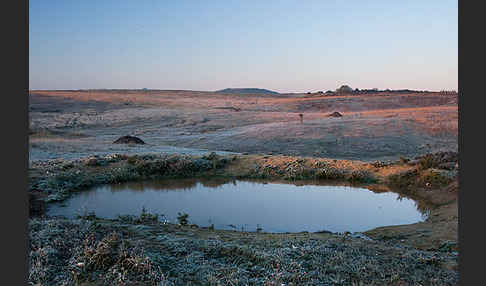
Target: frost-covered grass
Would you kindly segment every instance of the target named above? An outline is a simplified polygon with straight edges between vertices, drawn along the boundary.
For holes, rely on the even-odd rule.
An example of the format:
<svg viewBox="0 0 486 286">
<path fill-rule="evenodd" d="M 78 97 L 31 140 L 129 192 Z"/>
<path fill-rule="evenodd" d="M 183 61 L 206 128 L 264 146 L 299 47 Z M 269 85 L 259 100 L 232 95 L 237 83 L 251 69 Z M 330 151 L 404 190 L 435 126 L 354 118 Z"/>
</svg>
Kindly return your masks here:
<svg viewBox="0 0 486 286">
<path fill-rule="evenodd" d="M 116 220 L 102 220 L 93 215 L 82 216 L 75 220 L 56 218 L 30 218 L 29 223 L 30 246 L 29 257 L 29 282 L 34 285 L 97 285 L 94 281 L 107 285 L 158 285 L 388 285 L 456 285 L 458 281 L 458 272 L 443 265 L 457 265 L 457 254 L 449 251 L 424 251 L 390 241 L 365 240 L 344 235 L 326 233 L 290 234 L 277 234 L 237 232 L 198 228 L 192 225 L 175 225 L 160 221 L 157 216 L 144 212 L 139 217 L 121 216 Z M 142 155 L 136 156 L 118 155 L 102 157 L 93 157 L 75 161 L 40 162 L 34 163 L 29 171 L 29 192 L 42 195 L 45 201 L 63 200 L 72 193 L 100 184 L 159 178 L 188 177 L 207 175 L 277 178 L 295 180 L 311 178 L 357 182 L 372 182 L 377 179 L 372 167 L 353 169 L 351 165 L 328 160 L 310 160 L 302 158 L 281 158 L 250 161 L 247 167 L 229 173 L 225 167 L 239 161 L 234 157 L 212 155 L 197 157 L 178 155 Z M 389 175 L 384 182 L 408 189 L 412 185 L 443 185 L 444 170 L 413 168 L 402 173 Z"/>
<path fill-rule="evenodd" d="M 73 285 L 77 283 L 98 281 L 106 285 L 132 285 L 136 282 L 148 285 L 363 285 L 457 285 L 459 273 L 442 267 L 443 263 L 457 262 L 457 256 L 449 252 L 422 251 L 401 245 L 387 244 L 336 234 L 292 234 L 240 233 L 229 231 L 218 231 L 159 223 L 144 224 L 117 220 L 68 220 L 58 218 L 54 219 L 31 219 L 29 223 L 30 245 L 30 260 L 29 283 L 47 285 Z"/>
</svg>

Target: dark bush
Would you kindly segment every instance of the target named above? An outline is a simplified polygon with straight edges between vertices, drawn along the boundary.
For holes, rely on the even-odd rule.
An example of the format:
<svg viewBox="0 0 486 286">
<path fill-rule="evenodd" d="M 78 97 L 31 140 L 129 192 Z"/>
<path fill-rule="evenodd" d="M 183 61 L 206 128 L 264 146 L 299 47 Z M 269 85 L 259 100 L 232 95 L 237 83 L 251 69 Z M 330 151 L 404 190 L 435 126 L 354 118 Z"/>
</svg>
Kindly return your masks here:
<svg viewBox="0 0 486 286">
<path fill-rule="evenodd" d="M 348 180 L 352 182 L 375 183 L 377 180 L 370 171 L 364 170 L 353 170 L 348 176 Z"/>
<path fill-rule="evenodd" d="M 418 172 L 416 169 L 412 169 L 401 173 L 395 174 L 393 174 L 387 177 L 386 182 L 387 185 L 401 189 L 408 189 L 410 186 L 415 184 L 418 176 Z"/>
<path fill-rule="evenodd" d="M 178 211 L 178 215 L 177 219 L 180 225 L 187 225 L 188 223 L 188 219 L 189 215 L 187 213 L 183 213 L 183 214 L 179 212 Z"/>
<path fill-rule="evenodd" d="M 344 179 L 346 174 L 345 175 L 345 171 L 342 170 L 334 167 L 326 167 L 328 168 L 323 168 L 317 171 L 319 172 L 316 173 L 316 177 L 322 179 Z"/>
<path fill-rule="evenodd" d="M 419 169 L 421 170 L 425 170 L 430 168 L 434 168 L 438 166 L 440 162 L 437 159 L 433 154 L 427 154 L 419 159 L 418 164 Z"/>
</svg>

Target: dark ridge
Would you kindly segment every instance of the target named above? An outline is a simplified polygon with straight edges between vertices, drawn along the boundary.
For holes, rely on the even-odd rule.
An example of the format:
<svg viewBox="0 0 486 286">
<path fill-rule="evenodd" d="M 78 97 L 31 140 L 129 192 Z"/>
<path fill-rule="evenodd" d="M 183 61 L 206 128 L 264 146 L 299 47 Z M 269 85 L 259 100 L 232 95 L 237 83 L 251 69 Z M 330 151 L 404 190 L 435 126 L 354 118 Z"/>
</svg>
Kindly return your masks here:
<svg viewBox="0 0 486 286">
<path fill-rule="evenodd" d="M 216 93 L 223 93 L 242 94 L 280 94 L 277 92 L 265 89 L 255 88 L 227 88 L 225 89 L 224 89 L 216 91 Z"/>
<path fill-rule="evenodd" d="M 128 136 L 123 136 L 118 139 L 117 140 L 112 143 L 114 144 L 145 144 L 145 142 L 139 138 L 137 137 L 126 135 Z"/>
<path fill-rule="evenodd" d="M 330 117 L 340 117 L 344 116 L 340 113 L 338 112 L 334 112 L 328 115 Z"/>
</svg>

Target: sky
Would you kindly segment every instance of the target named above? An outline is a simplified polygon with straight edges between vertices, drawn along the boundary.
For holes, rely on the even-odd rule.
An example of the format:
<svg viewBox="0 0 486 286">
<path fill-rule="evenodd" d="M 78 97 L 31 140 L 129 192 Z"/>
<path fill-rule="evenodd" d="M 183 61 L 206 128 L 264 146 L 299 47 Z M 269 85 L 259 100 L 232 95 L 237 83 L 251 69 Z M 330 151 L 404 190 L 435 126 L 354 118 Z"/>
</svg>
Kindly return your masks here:
<svg viewBox="0 0 486 286">
<path fill-rule="evenodd" d="M 458 90 L 458 0 L 402 1 L 312 1 L 260 1 L 254 0 L 170 1 L 133 1 L 127 0 L 101 1 L 29 0 L 29 89 L 95 89 L 99 88 L 128 89 L 174 89 L 212 91 L 227 88 L 249 87 L 270 89 L 279 92 L 300 92 L 333 90 L 344 84 L 357 88 L 433 90 Z"/>
</svg>

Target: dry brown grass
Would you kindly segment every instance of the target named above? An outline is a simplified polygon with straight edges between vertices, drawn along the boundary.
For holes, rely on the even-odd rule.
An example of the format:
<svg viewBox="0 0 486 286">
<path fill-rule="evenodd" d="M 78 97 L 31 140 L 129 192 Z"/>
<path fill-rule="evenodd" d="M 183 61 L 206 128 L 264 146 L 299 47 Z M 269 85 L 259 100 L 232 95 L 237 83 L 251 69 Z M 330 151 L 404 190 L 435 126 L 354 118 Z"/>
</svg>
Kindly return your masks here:
<svg viewBox="0 0 486 286">
<path fill-rule="evenodd" d="M 239 152 L 259 153 L 272 151 L 288 155 L 329 157 L 360 160 L 385 159 L 400 156 L 414 156 L 446 149 L 457 150 L 457 96 L 444 96 L 432 93 L 400 94 L 390 96 L 372 95 L 319 97 L 305 98 L 300 95 L 280 95 L 268 96 L 246 95 L 226 95 L 209 92 L 181 91 L 119 91 L 31 91 L 31 124 L 36 128 L 54 128 L 73 129 L 82 128 L 82 132 L 90 135 L 92 128 L 96 128 L 96 138 L 91 139 L 73 138 L 66 142 L 42 137 L 34 140 L 48 140 L 41 148 L 62 150 L 64 146 L 70 150 L 83 148 L 80 144 L 90 144 L 92 150 L 106 151 L 107 145 L 101 139 L 121 128 L 136 131 L 137 135 L 149 144 L 145 149 L 155 150 L 150 146 L 166 145 L 190 148 Z M 339 118 L 329 118 L 328 114 L 336 111 L 344 114 Z M 304 123 L 300 123 L 299 114 L 305 114 Z M 152 137 L 147 141 L 145 135 Z"/>
</svg>

